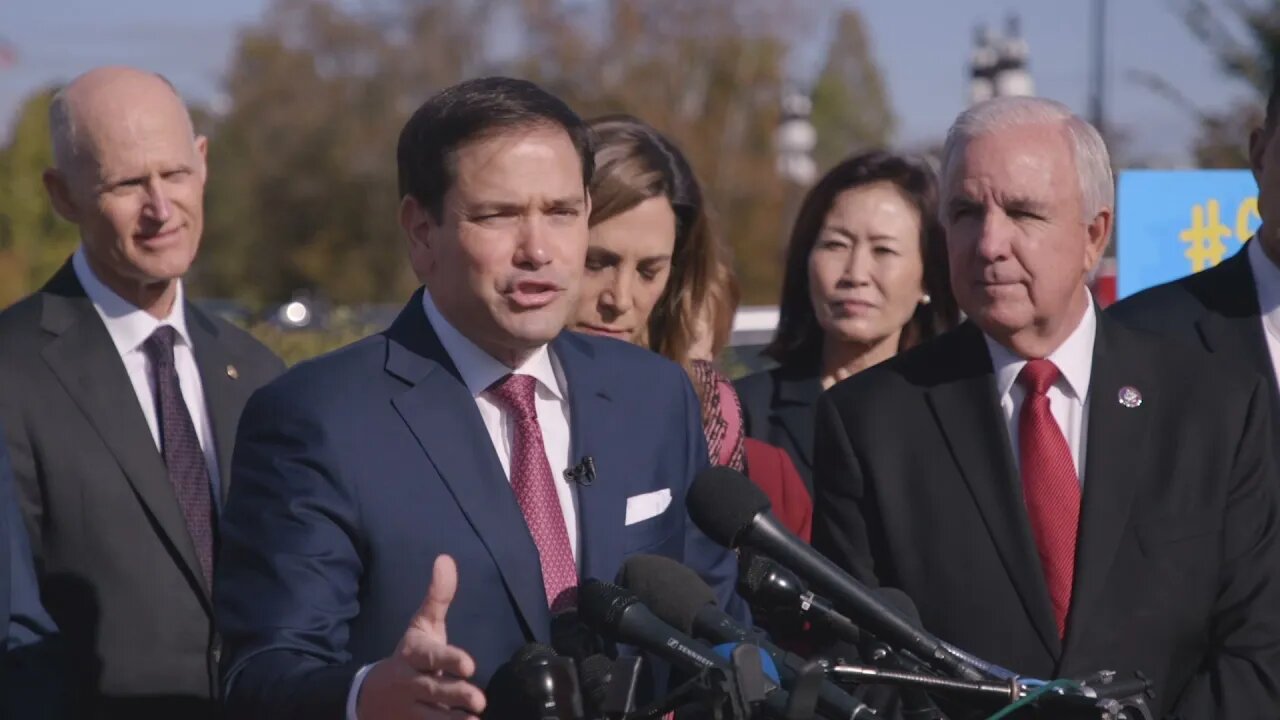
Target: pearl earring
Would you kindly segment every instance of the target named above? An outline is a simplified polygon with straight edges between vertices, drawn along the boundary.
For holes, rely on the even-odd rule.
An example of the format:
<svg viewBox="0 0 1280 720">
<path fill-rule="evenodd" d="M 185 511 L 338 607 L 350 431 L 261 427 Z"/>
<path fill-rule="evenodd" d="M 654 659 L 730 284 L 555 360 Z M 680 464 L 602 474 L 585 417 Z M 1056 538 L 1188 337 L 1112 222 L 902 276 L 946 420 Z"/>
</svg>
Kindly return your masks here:
<svg viewBox="0 0 1280 720">
<path fill-rule="evenodd" d="M 927 305 L 931 303 L 931 296 L 926 293 L 921 299 L 920 304 Z"/>
</svg>

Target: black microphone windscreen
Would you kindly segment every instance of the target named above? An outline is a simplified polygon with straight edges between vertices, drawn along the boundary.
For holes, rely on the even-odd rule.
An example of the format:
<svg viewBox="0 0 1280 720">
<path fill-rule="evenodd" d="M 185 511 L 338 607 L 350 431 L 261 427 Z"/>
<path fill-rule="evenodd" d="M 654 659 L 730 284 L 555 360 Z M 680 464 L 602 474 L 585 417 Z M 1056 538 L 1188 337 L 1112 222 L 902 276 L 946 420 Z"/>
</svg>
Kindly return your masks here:
<svg viewBox="0 0 1280 720">
<path fill-rule="evenodd" d="M 621 620 L 623 612 L 638 601 L 635 595 L 616 585 L 591 578 L 580 584 L 578 592 L 578 612 L 583 621 L 596 630 L 603 628 L 615 628 Z"/>
<path fill-rule="evenodd" d="M 529 643 L 518 649 L 512 656 L 510 660 L 512 665 L 522 664 L 537 658 L 549 658 L 556 657 L 557 653 L 550 647 L 536 643 Z"/>
<path fill-rule="evenodd" d="M 772 561 L 756 553 L 743 553 L 740 557 L 740 586 L 746 590 L 745 594 L 749 597 L 753 597 L 761 592 L 762 587 L 771 571 Z"/>
<path fill-rule="evenodd" d="M 578 665 L 580 684 L 584 697 L 593 707 L 598 708 L 602 707 L 607 697 L 614 662 L 602 654 L 596 654 L 584 658 Z"/>
<path fill-rule="evenodd" d="M 537 717 L 535 707 L 540 701 L 531 690 L 529 682 L 530 674 L 536 672 L 535 665 L 545 668 L 546 663 L 537 661 L 552 661 L 556 656 L 553 650 L 545 645 L 530 643 L 521 647 L 514 652 L 508 661 L 497 668 L 490 679 L 485 695 L 489 700 L 483 716 L 484 720 L 508 720 L 512 718 Z"/>
<path fill-rule="evenodd" d="M 709 604 L 716 604 L 716 595 L 695 571 L 670 558 L 652 555 L 637 555 L 626 559 L 618 576 L 618 583 L 629 590 L 660 619 L 687 634 L 693 634 L 694 621 L 699 610 Z"/>
<path fill-rule="evenodd" d="M 553 614 L 551 621 L 551 647 L 561 656 L 579 660 L 604 651 L 603 647 L 597 634 L 587 627 L 575 609 Z"/>
<path fill-rule="evenodd" d="M 741 532 L 749 529 L 755 516 L 772 508 L 767 495 L 744 475 L 728 467 L 718 466 L 708 468 L 699 473 L 689 491 L 686 502 L 688 511 L 695 524 L 711 539 L 725 547 L 734 548 Z"/>
</svg>

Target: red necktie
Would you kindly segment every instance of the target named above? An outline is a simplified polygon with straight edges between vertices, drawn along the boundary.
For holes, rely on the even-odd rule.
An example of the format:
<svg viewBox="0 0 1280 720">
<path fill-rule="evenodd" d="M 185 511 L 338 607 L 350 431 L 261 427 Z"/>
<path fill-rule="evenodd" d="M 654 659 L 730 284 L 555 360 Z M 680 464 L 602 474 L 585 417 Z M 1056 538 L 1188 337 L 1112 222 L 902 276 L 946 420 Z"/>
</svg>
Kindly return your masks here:
<svg viewBox="0 0 1280 720">
<path fill-rule="evenodd" d="M 1060 374 L 1059 369 L 1048 359 L 1035 359 L 1028 362 L 1018 376 L 1018 382 L 1027 390 L 1019 417 L 1019 438 L 1020 466 L 1025 500 L 1054 612 L 1060 639 L 1064 636 L 1072 589 L 1081 491 L 1070 448 L 1050 409 L 1050 401 L 1046 393 Z"/>
<path fill-rule="evenodd" d="M 515 424 L 513 448 L 510 465 L 511 484 L 539 553 L 545 592 L 551 609 L 556 612 L 576 606 L 577 569 L 551 469 L 547 459 L 541 430 L 537 420 L 535 401 L 536 379 L 531 376 L 510 374 L 488 388 L 494 397 L 512 413 Z"/>
</svg>

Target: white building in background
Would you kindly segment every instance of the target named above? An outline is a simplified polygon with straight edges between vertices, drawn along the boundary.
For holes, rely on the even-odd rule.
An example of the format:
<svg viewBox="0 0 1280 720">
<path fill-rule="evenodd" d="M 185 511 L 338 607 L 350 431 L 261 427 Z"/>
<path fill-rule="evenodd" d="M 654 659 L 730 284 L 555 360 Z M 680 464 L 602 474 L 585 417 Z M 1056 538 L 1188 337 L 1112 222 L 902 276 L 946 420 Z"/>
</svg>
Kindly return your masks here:
<svg viewBox="0 0 1280 720">
<path fill-rule="evenodd" d="M 981 26 L 975 29 L 973 49 L 970 60 L 970 77 L 969 100 L 971 106 L 995 97 L 995 72 L 998 60 L 994 34 L 988 26 Z"/>
<path fill-rule="evenodd" d="M 1011 15 L 1007 18 L 1004 33 L 998 36 L 989 26 L 980 26 L 975 32 L 973 49 L 970 60 L 969 101 L 972 105 L 994 97 L 1021 96 L 1031 96 L 1035 94 L 1034 81 L 1029 69 L 1029 47 L 1020 30 L 1020 21 L 1017 15 Z"/>
<path fill-rule="evenodd" d="M 807 187 L 817 179 L 818 169 L 812 153 L 817 143 L 817 133 L 810 120 L 812 102 L 808 95 L 793 89 L 785 95 L 782 101 L 782 119 L 775 136 L 777 171 L 781 177 L 798 186 Z"/>
</svg>

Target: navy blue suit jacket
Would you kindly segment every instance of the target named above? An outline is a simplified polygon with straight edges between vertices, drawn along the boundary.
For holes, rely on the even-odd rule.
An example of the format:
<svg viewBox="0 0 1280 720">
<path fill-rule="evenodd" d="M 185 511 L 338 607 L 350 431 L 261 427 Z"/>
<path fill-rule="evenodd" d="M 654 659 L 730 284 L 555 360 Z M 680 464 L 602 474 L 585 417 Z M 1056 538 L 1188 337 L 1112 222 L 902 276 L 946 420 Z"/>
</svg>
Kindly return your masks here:
<svg viewBox="0 0 1280 720">
<path fill-rule="evenodd" d="M 220 558 L 215 585 L 215 612 L 224 639 L 223 674 L 230 714 L 244 718 L 341 718 L 354 672 L 392 652 L 426 594 L 435 557 L 450 553 L 459 566 L 459 589 L 448 615 L 449 642 L 467 650 L 477 662 L 477 681 L 483 688 L 496 668 L 527 642 L 549 643 L 551 621 L 535 546 L 473 399 L 426 319 L 418 292 L 388 331 L 294 368 L 253 396 L 242 415 L 233 463 L 233 481 L 222 524 Z M 734 592 L 736 558 L 695 529 L 685 510 L 686 489 L 707 461 L 698 401 L 682 369 L 658 356 L 622 342 L 564 332 L 550 344 L 568 381 L 573 458 L 593 457 L 597 480 L 577 490 L 582 576 L 612 580 L 628 554 L 651 553 L 674 557 L 702 573 L 732 613 L 747 614 Z M 664 489 L 671 490 L 672 503 L 659 516 L 626 526 L 627 498 Z"/>
<path fill-rule="evenodd" d="M 0 427 L 0 717 L 15 719 L 58 716 L 54 709 L 59 694 L 56 690 L 62 669 L 57 663 L 57 651 L 53 644 L 55 633 L 53 621 L 42 607 L 29 544 L 14 486 L 13 474 Z"/>
</svg>

